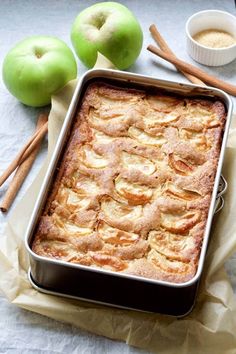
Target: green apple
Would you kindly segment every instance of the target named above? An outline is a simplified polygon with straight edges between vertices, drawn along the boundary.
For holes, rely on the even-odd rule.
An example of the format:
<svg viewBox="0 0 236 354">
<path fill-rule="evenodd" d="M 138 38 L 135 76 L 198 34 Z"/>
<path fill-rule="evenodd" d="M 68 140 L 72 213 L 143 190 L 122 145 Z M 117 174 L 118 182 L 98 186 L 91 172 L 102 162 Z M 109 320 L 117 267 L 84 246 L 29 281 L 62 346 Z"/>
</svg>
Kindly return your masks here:
<svg viewBox="0 0 236 354">
<path fill-rule="evenodd" d="M 25 39 L 17 44 L 6 56 L 3 63 L 3 81 L 8 89 L 18 100 L 27 105 L 37 107 L 49 104 L 51 100 L 51 95 L 63 87 L 69 81 L 76 78 L 77 74 L 77 65 L 73 54 L 70 48 L 62 41 L 54 37 L 44 36 L 34 36 Z"/>
<path fill-rule="evenodd" d="M 101 2 L 87 8 L 78 15 L 73 24 L 71 32 L 71 37 L 72 43 L 77 54 L 81 61 L 89 68 L 93 67 L 96 61 L 98 52 L 99 52 L 108 59 L 119 69 L 126 69 L 134 63 L 138 56 L 142 48 L 143 36 L 142 30 L 137 20 L 129 9 L 119 3 L 113 2 Z"/>
</svg>

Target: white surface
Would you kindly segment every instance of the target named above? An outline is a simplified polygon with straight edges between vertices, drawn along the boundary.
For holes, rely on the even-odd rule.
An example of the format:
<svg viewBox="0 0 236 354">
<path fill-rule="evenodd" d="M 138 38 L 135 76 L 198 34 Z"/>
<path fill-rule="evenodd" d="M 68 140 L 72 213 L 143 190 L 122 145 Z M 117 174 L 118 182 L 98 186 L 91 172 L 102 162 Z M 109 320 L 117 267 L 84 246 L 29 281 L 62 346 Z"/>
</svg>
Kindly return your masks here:
<svg viewBox="0 0 236 354">
<path fill-rule="evenodd" d="M 4 298 L 0 296 L 0 353 L 96 353 L 147 353 L 142 350 L 129 347 L 125 344 L 93 335 L 81 330 L 17 308 L 7 302 Z M 172 80 L 186 82 L 185 78 L 177 72 L 173 66 L 157 58 L 150 53 L 146 51 L 146 46 L 153 42 L 148 29 L 151 23 L 156 24 L 170 46 L 179 57 L 195 64 L 186 52 L 185 41 L 185 23 L 192 14 L 199 11 L 209 9 L 217 9 L 236 14 L 233 0 L 158 0 L 160 1 L 150 0 L 142 1 L 129 0 L 121 2 L 129 7 L 139 19 L 144 32 L 144 43 L 142 52 L 137 62 L 129 71 L 132 71 Z M 75 17 L 81 10 L 96 2 L 85 0 L 49 0 L 29 0 L 1 0 L 0 5 L 0 68 L 7 52 L 16 42 L 28 36 L 40 34 L 56 36 L 67 42 L 70 47 L 70 27 Z M 19 103 L 6 91 L 1 78 L 0 87 L 0 139 L 1 143 L 0 158 L 0 172 L 4 170 L 23 144 L 32 133 L 34 129 L 36 118 L 40 110 L 26 107 Z M 214 68 L 200 66 L 205 70 L 229 82 L 236 84 L 236 60 L 226 66 Z M 41 165 L 46 153 L 46 144 L 45 142 L 31 171 L 19 193 L 12 209 L 22 197 L 34 178 Z M 236 255 L 226 264 L 236 293 Z M 0 236 L 3 229 L 9 215 L 0 215 Z M 0 197 L 2 197 L 7 188 L 8 182 L 0 188 Z M 87 69 L 78 62 L 79 75 Z"/>
</svg>

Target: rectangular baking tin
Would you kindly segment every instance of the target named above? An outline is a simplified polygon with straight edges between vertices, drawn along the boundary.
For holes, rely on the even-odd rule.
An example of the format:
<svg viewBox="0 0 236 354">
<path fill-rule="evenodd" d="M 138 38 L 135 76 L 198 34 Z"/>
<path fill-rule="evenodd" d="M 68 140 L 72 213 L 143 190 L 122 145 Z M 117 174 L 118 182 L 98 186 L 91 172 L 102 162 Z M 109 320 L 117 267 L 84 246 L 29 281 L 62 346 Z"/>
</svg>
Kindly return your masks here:
<svg viewBox="0 0 236 354">
<path fill-rule="evenodd" d="M 194 304 L 197 288 L 203 268 L 205 256 L 209 239 L 211 225 L 214 213 L 218 188 L 232 111 L 232 103 L 228 95 L 218 89 L 190 84 L 178 83 L 126 72 L 104 69 L 94 69 L 89 71 L 79 80 L 69 108 L 43 182 L 26 232 L 25 244 L 30 257 L 30 273 L 31 283 L 38 289 L 45 292 L 63 295 L 100 303 L 121 307 L 167 314 L 175 316 L 182 316 L 190 312 Z M 54 173 L 64 147 L 67 141 L 71 126 L 83 94 L 89 82 L 101 80 L 128 87 L 158 88 L 165 91 L 186 96 L 215 97 L 225 104 L 227 112 L 227 117 L 211 201 L 197 271 L 192 279 L 184 283 L 171 283 L 166 281 L 142 278 L 142 277 L 115 272 L 47 258 L 35 254 L 31 248 L 35 228 L 45 204 L 48 192 L 53 179 Z"/>
</svg>

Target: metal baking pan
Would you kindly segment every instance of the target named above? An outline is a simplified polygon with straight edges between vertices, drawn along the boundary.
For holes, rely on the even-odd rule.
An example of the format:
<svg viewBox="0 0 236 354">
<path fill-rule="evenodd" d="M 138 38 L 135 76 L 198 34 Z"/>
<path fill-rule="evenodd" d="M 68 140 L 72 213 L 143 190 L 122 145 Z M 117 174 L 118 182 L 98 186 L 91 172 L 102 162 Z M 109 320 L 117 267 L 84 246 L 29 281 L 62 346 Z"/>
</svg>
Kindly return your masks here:
<svg viewBox="0 0 236 354">
<path fill-rule="evenodd" d="M 222 182 L 221 171 L 232 112 L 232 103 L 228 95 L 218 89 L 190 84 L 178 83 L 132 73 L 103 69 L 94 69 L 87 72 L 80 80 L 77 85 L 52 157 L 49 165 L 26 232 L 25 243 L 30 259 L 30 280 L 33 286 L 40 291 L 77 298 L 118 307 L 155 312 L 176 316 L 183 316 L 190 312 L 193 307 L 199 282 L 203 269 L 205 256 L 210 235 L 210 230 L 215 210 L 221 208 L 222 194 L 226 191 L 227 183 Z M 84 92 L 89 83 L 101 80 L 128 87 L 157 88 L 169 92 L 186 96 L 215 97 L 223 102 L 227 111 L 227 117 L 211 201 L 197 271 L 192 279 L 184 283 L 171 283 L 166 281 L 150 279 L 115 272 L 47 258 L 35 254 L 31 248 L 35 228 L 45 204 L 57 165 L 67 140 L 72 123 Z"/>
</svg>

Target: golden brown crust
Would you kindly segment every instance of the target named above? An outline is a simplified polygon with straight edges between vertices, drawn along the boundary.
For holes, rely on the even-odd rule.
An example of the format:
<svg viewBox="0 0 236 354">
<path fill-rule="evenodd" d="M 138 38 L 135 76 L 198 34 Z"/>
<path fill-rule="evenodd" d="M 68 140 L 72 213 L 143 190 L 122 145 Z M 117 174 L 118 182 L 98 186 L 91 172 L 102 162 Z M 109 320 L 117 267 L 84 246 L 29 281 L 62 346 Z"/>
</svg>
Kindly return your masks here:
<svg viewBox="0 0 236 354">
<path fill-rule="evenodd" d="M 71 136 L 43 214 L 38 226 L 32 248 L 37 254 L 70 262 L 117 271 L 149 278 L 177 282 L 185 282 L 192 278 L 196 272 L 201 244 L 204 233 L 220 149 L 226 113 L 222 102 L 212 100 L 176 97 L 171 95 L 114 87 L 101 82 L 92 84 L 88 87 L 74 125 Z"/>
</svg>

